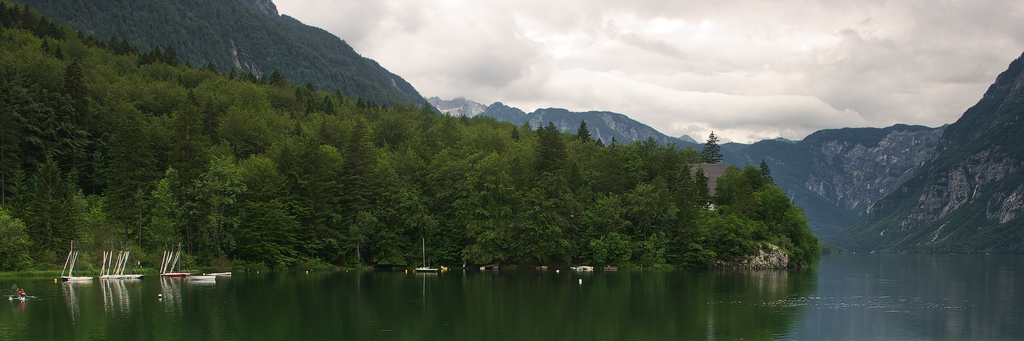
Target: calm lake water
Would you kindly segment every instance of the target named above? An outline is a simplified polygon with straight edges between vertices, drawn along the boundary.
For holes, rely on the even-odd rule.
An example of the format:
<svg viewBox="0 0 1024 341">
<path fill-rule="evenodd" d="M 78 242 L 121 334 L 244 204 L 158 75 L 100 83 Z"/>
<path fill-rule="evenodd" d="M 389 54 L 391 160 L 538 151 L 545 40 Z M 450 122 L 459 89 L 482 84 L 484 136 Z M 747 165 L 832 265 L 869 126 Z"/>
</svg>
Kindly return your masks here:
<svg viewBox="0 0 1024 341">
<path fill-rule="evenodd" d="M 90 284 L 54 283 L 52 278 L 0 278 L 0 289 L 15 283 L 37 297 L 24 303 L 7 301 L 8 309 L 0 309 L 0 340 L 88 339 L 129 340 L 287 340 L 291 339 L 370 340 L 604 340 L 791 339 L 803 340 L 918 339 L 1024 339 L 1024 257 L 985 255 L 900 255 L 850 254 L 824 257 L 813 269 L 782 271 L 633 271 L 585 273 L 525 270 L 490 272 L 456 270 L 437 275 L 417 275 L 393 272 L 239 273 L 212 283 L 153 278 L 136 281 L 94 281 Z"/>
</svg>

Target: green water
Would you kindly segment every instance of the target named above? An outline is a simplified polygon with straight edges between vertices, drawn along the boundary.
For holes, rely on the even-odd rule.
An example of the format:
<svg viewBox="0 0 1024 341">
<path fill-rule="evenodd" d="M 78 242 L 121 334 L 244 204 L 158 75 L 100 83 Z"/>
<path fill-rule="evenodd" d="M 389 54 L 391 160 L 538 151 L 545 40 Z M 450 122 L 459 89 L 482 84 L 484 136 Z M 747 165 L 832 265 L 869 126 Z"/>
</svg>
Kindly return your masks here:
<svg viewBox="0 0 1024 341">
<path fill-rule="evenodd" d="M 586 273 L 524 270 L 498 272 L 457 270 L 435 275 L 418 275 L 394 272 L 238 273 L 211 283 L 154 278 L 137 281 L 94 281 L 90 283 L 54 283 L 52 278 L 3 279 L 0 288 L 9 288 L 13 281 L 36 297 L 25 302 L 7 302 L 9 309 L 0 309 L 0 340 L 89 339 L 128 340 L 289 340 L 293 339 L 368 340 L 680 340 L 707 339 L 1024 339 L 1024 257 L 944 255 L 842 255 L 823 258 L 814 269 L 783 271 L 631 271 Z"/>
</svg>

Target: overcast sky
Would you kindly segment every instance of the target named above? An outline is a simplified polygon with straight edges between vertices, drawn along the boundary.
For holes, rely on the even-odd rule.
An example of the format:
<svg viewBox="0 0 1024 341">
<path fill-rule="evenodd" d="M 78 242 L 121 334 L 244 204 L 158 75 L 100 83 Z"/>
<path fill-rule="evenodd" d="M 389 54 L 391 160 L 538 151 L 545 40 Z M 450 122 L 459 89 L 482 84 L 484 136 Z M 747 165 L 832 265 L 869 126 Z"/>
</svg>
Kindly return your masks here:
<svg viewBox="0 0 1024 341">
<path fill-rule="evenodd" d="M 538 108 L 557 107 L 577 111 L 599 110 L 620 112 L 672 136 L 689 135 L 702 142 L 712 130 L 726 141 L 747 142 L 779 137 L 798 140 L 819 129 L 848 127 L 884 127 L 899 123 L 938 126 L 956 121 L 966 109 L 977 102 L 996 76 L 1024 51 L 1024 2 L 1011 0 L 843 1 L 754 1 L 486 0 L 274 0 L 280 12 L 336 34 L 362 54 L 409 81 L 423 96 L 450 99 L 460 96 L 486 105 L 498 101 L 530 112 Z"/>
</svg>

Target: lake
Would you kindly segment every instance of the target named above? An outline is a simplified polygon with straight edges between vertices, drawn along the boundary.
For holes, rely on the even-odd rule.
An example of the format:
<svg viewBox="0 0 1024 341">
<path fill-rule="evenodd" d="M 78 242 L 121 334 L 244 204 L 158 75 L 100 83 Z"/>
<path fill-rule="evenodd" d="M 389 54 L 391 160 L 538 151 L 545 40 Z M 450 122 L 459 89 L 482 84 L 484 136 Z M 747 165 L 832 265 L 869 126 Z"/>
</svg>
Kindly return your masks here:
<svg viewBox="0 0 1024 341">
<path fill-rule="evenodd" d="M 825 256 L 813 268 L 787 271 L 631 271 L 583 273 L 548 270 L 491 271 L 459 270 L 427 275 L 398 272 L 338 272 L 240 273 L 211 283 L 151 277 L 138 281 L 95 281 L 91 283 L 54 283 L 52 278 L 0 278 L 0 288 L 10 288 L 13 282 L 37 297 L 26 302 L 8 301 L 8 309 L 0 309 L 0 340 L 87 339 L 130 340 L 277 340 L 300 339 L 363 340 L 603 340 L 786 339 L 806 340 L 917 339 L 1024 339 L 1024 256 L 956 255 L 845 254 Z"/>
</svg>

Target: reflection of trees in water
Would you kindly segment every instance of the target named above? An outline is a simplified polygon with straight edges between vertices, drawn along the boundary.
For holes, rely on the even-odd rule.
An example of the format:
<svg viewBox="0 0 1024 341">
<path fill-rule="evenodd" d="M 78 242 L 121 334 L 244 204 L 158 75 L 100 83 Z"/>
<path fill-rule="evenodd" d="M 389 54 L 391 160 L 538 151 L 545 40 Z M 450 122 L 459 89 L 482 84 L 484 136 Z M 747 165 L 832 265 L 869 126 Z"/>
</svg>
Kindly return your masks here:
<svg viewBox="0 0 1024 341">
<path fill-rule="evenodd" d="M 335 308 L 325 312 L 323 319 L 348 321 L 351 335 L 373 335 L 385 329 L 393 338 L 403 338 L 404 331 L 415 331 L 441 338 L 472 340 L 489 339 L 574 340 L 613 339 L 769 339 L 788 334 L 802 317 L 805 307 L 787 303 L 807 296 L 817 289 L 814 272 L 797 270 L 737 271 L 632 271 L 579 273 L 578 272 L 505 271 L 500 274 L 451 272 L 427 278 L 381 273 L 363 276 L 350 288 L 334 287 L 337 291 L 355 293 L 358 284 L 362 286 L 360 293 L 327 305 Z M 348 307 L 347 311 L 339 312 L 336 307 Z M 415 339 L 416 334 L 404 335 Z"/>
<path fill-rule="evenodd" d="M 69 281 L 65 282 L 62 282 L 62 292 L 71 317 L 72 321 L 78 320 L 80 316 L 80 304 L 78 291 L 82 289 L 81 286 L 88 286 L 92 284 L 92 281 L 84 282 L 74 282 Z"/>
<path fill-rule="evenodd" d="M 161 301 L 163 302 L 166 312 L 173 312 L 182 313 L 181 283 L 183 281 L 179 278 L 160 277 L 161 293 L 162 296 Z"/>
<path fill-rule="evenodd" d="M 704 330 L 707 337 L 731 339 L 769 339 L 788 334 L 802 317 L 805 307 L 793 302 L 801 302 L 812 292 L 816 290 L 816 275 L 810 270 L 717 270 L 713 274 L 701 276 L 704 280 L 704 302 L 707 309 Z"/>
<path fill-rule="evenodd" d="M 132 297 L 141 297 L 141 292 L 138 280 L 122 279 L 100 279 L 102 288 L 105 312 L 109 315 L 115 315 L 120 314 L 124 316 L 131 315 L 132 301 Z"/>
</svg>

